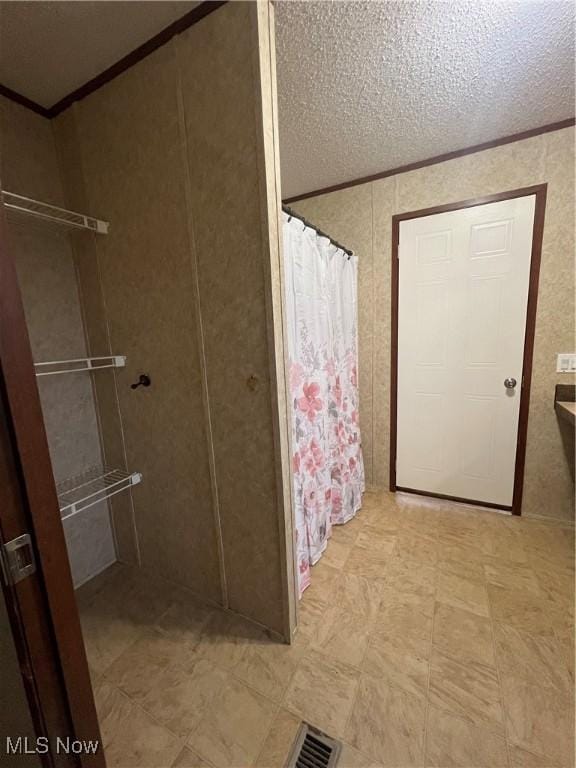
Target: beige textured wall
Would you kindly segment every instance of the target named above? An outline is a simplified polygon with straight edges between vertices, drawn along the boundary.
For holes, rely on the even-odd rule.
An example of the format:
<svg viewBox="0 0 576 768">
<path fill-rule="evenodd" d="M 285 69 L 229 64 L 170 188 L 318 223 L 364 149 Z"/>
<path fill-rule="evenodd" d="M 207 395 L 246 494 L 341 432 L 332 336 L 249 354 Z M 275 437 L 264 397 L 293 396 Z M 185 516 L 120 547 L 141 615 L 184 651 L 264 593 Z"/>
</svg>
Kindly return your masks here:
<svg viewBox="0 0 576 768">
<path fill-rule="evenodd" d="M 81 166 L 84 180 L 71 179 L 70 191 L 93 213 L 111 221 L 110 235 L 96 240 L 99 276 L 112 350 L 129 358 L 127 368 L 116 375 L 128 467 L 143 472 L 144 482 L 134 492 L 134 510 L 142 567 L 189 588 L 286 636 L 290 626 L 282 480 L 278 406 L 275 398 L 274 343 L 268 332 L 272 287 L 264 135 L 273 121 L 271 98 L 263 99 L 261 66 L 271 67 L 259 54 L 261 44 L 270 47 L 269 32 L 254 3 L 229 3 L 75 106 L 57 121 L 63 157 L 70 171 Z M 142 371 L 151 375 L 151 388 L 132 391 L 129 385 Z M 87 276 L 82 288 L 87 302 L 98 288 L 96 276 Z"/>
<path fill-rule="evenodd" d="M 574 128 L 568 128 L 367 184 L 293 203 L 292 207 L 356 252 L 359 257 L 359 348 L 360 414 L 368 485 L 387 489 L 389 464 L 390 296 L 391 218 L 396 214 L 542 183 L 549 183 L 540 280 L 524 487 L 523 514 L 572 519 L 574 515 L 574 491 L 570 465 L 573 460 L 573 437 L 556 416 L 553 407 L 555 383 L 573 381 L 573 377 L 555 374 L 555 353 L 574 351 Z"/>
<path fill-rule="evenodd" d="M 254 71 L 256 4 L 232 3 L 184 33 L 177 41 L 186 138 L 192 225 L 195 244 L 212 437 L 229 606 L 272 627 L 282 627 L 285 608 L 282 591 L 281 547 L 277 511 L 282 505 L 277 486 L 267 309 L 269 246 L 263 239 L 262 220 L 266 215 L 259 192 L 266 171 L 259 159 L 261 123 Z"/>
</svg>

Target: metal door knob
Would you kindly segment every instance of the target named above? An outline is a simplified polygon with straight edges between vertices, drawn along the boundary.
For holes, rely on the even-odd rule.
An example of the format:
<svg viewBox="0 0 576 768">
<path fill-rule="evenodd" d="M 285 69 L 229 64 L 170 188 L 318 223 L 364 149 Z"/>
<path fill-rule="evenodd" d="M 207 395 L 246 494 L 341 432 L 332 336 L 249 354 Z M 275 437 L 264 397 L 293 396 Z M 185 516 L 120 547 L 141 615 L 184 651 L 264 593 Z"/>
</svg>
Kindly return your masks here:
<svg viewBox="0 0 576 768">
<path fill-rule="evenodd" d="M 513 377 L 509 377 L 504 380 L 504 386 L 508 389 L 513 389 L 515 388 L 517 384 L 517 380 Z"/>
</svg>

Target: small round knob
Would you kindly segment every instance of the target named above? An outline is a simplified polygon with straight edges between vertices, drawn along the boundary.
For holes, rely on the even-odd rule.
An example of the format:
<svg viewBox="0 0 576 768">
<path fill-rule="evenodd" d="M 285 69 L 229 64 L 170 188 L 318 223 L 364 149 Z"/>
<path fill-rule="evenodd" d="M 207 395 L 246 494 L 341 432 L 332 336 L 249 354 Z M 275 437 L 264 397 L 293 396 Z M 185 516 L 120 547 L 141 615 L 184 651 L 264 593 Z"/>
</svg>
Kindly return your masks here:
<svg viewBox="0 0 576 768">
<path fill-rule="evenodd" d="M 504 386 L 508 389 L 513 389 L 515 388 L 517 384 L 517 380 L 513 377 L 509 377 L 504 380 Z"/>
</svg>

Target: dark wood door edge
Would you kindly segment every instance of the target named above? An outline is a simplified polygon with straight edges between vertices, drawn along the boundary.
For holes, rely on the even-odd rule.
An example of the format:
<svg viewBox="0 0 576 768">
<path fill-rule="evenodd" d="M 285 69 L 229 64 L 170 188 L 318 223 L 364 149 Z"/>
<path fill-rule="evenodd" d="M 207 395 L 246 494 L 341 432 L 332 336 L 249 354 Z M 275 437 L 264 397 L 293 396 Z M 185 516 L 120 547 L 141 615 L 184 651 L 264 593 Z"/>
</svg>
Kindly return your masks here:
<svg viewBox="0 0 576 768">
<path fill-rule="evenodd" d="M 390 491 L 400 490 L 396 484 L 397 438 L 398 334 L 399 267 L 398 254 L 400 222 L 408 220 L 516 198 L 534 195 L 536 199 L 533 230 L 523 361 L 523 380 L 521 390 L 514 479 L 513 498 L 511 510 L 514 515 L 521 515 L 529 409 L 538 291 L 547 189 L 547 183 L 462 201 L 395 215 L 392 218 L 391 310 L 391 383 L 390 406 Z M 461 502 L 490 506 L 482 502 L 466 499 L 457 499 Z M 508 509 L 504 506 L 496 506 L 501 509 Z"/>
<path fill-rule="evenodd" d="M 30 596 L 31 584 L 41 581 L 49 614 L 44 630 L 51 633 L 55 642 L 54 657 L 58 662 L 75 739 L 100 741 L 100 735 L 61 519 L 54 482 L 27 330 L 14 263 L 7 251 L 3 216 L 0 210 L 0 377 L 3 383 L 3 396 L 14 450 L 21 505 L 13 504 L 13 516 L 21 508 L 18 525 L 31 535 L 36 549 L 38 573 L 36 578 L 30 577 L 19 583 L 17 591 L 25 621 L 32 621 L 38 606 Z M 98 754 L 81 756 L 81 765 L 92 768 L 105 768 L 104 756 L 101 749 Z M 4 536 L 13 536 L 17 526 L 15 521 L 11 530 L 3 531 Z M 6 520 L 7 512 L 3 509 L 0 514 Z"/>
<path fill-rule="evenodd" d="M 425 497 L 430 497 L 436 499 L 446 500 L 459 503 L 477 506 L 501 511 L 512 512 L 512 506 L 496 504 L 478 500 L 470 499 L 444 494 L 435 493 L 406 487 L 396 486 L 395 491 L 413 494 Z"/>
<path fill-rule="evenodd" d="M 399 222 L 432 215 L 459 210 L 526 196 L 535 195 L 546 191 L 547 184 L 539 184 L 512 190 L 473 198 L 453 203 L 449 203 L 394 215 L 392 219 Z"/>
<path fill-rule="evenodd" d="M 534 220 L 527 308 L 525 338 L 523 358 L 523 377 L 520 403 L 516 459 L 512 511 L 516 515 L 521 515 L 523 491 L 526 449 L 528 426 L 533 356 L 536 322 L 539 282 L 547 191 L 547 183 L 534 189 L 536 203 Z"/>
<path fill-rule="evenodd" d="M 389 481 L 390 491 L 396 491 L 397 434 L 397 399 L 398 377 L 398 314 L 399 280 L 398 250 L 399 242 L 399 219 L 393 216 L 392 221 L 392 252 L 391 275 L 391 350 L 390 373 L 390 441 L 389 454 L 390 458 L 389 475 Z"/>
<path fill-rule="evenodd" d="M 36 737 L 48 737 L 52 734 L 72 735 L 73 731 L 64 687 L 60 672 L 45 592 L 42 587 L 40 574 L 35 574 L 15 584 L 9 583 L 2 578 L 2 589 L 32 721 Z M 16 454 L 3 382 L 0 375 L 0 546 L 30 530 L 31 526 L 27 515 Z M 58 761 L 52 750 L 43 757 L 43 764 L 49 766 L 73 764 L 63 755 Z M 3 742 L 0 746 L 0 757 L 8 758 L 8 744 Z M 2 734 L 14 740 L 21 734 Z"/>
</svg>

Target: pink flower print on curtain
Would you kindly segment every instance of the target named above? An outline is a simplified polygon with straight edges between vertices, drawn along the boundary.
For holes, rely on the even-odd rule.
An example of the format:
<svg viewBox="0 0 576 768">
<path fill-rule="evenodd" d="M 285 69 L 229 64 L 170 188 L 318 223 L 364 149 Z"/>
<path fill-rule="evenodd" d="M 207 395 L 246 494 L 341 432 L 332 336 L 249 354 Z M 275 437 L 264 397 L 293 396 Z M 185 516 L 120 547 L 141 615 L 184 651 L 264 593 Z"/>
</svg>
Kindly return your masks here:
<svg viewBox="0 0 576 768">
<path fill-rule="evenodd" d="M 357 260 L 349 257 L 309 229 L 303 229 L 301 222 L 284 216 L 284 252 L 290 395 L 292 407 L 292 463 L 295 515 L 298 580 L 300 595 L 310 583 L 311 567 L 318 561 L 328 544 L 333 524 L 343 524 L 353 517 L 360 507 L 365 484 L 358 413 L 356 307 Z"/>
<path fill-rule="evenodd" d="M 312 438 L 304 457 L 304 469 L 311 477 L 315 477 L 318 471 L 323 469 L 325 465 L 324 453 L 323 452 L 315 438 Z"/>
<path fill-rule="evenodd" d="M 323 402 L 318 396 L 320 392 L 320 387 L 317 383 L 313 382 L 303 387 L 303 397 L 299 398 L 297 402 L 299 410 L 306 414 L 308 419 L 312 422 L 315 420 L 317 412 L 321 411 L 323 406 Z"/>
</svg>

